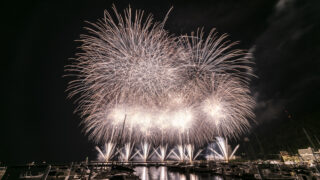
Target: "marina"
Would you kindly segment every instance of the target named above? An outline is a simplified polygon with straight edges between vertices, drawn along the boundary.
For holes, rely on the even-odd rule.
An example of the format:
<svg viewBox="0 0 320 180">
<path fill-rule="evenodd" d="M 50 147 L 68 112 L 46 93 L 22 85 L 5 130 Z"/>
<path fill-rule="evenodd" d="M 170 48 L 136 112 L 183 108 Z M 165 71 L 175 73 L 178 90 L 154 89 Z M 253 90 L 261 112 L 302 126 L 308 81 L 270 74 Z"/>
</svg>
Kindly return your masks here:
<svg viewBox="0 0 320 180">
<path fill-rule="evenodd" d="M 25 165 L 10 166 L 4 170 L 2 179 L 140 179 L 144 180 L 151 179 L 230 179 L 295 179 L 299 180 L 308 179 L 320 179 L 319 165 L 309 166 L 306 164 L 287 165 L 283 163 L 279 163 L 261 162 L 257 161 L 253 162 L 233 162 L 229 163 L 206 161 L 196 161 L 192 164 L 185 162 L 172 161 L 160 162 L 110 162 L 106 163 L 96 162 L 85 162 L 65 164 L 61 164 L 33 163 Z"/>
</svg>

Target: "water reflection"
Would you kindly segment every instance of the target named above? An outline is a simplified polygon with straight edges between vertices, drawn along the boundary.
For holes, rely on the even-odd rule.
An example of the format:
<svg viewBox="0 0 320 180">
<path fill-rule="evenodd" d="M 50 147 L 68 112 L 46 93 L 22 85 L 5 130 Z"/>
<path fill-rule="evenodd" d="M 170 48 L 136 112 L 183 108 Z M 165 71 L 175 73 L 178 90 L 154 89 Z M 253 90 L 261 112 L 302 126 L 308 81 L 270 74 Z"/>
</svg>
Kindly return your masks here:
<svg viewBox="0 0 320 180">
<path fill-rule="evenodd" d="M 139 176 L 141 180 L 201 180 L 222 180 L 223 178 L 219 176 L 213 175 L 206 173 L 197 174 L 193 173 L 189 173 L 171 172 L 167 167 L 163 166 L 157 167 L 152 166 L 148 167 L 142 166 L 138 166 L 140 167 L 135 167 L 135 174 Z"/>
</svg>

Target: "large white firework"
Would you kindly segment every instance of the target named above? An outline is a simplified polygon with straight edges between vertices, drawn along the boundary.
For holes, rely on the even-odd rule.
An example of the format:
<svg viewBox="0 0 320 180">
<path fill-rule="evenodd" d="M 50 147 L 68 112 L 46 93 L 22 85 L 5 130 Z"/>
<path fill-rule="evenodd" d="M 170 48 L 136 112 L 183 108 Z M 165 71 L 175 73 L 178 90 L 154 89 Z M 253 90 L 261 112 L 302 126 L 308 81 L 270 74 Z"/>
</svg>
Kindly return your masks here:
<svg viewBox="0 0 320 180">
<path fill-rule="evenodd" d="M 77 95 L 78 108 L 76 110 L 82 116 L 85 132 L 96 142 L 103 142 L 124 143 L 132 141 L 139 142 L 149 142 L 153 144 L 173 144 L 177 143 L 198 144 L 206 143 L 216 135 L 230 136 L 235 137 L 249 129 L 250 125 L 248 119 L 252 119 L 254 115 L 252 111 L 254 103 L 249 90 L 249 82 L 252 75 L 250 55 L 242 50 L 231 50 L 234 44 L 225 40 L 227 35 L 218 36 L 213 29 L 205 39 L 202 31 L 179 37 L 172 36 L 163 28 L 167 17 L 161 22 L 153 22 L 152 15 L 144 16 L 144 12 L 139 10 L 133 12 L 129 6 L 122 15 L 113 7 L 114 17 L 106 10 L 103 18 L 96 23 L 90 23 L 91 28 L 86 28 L 89 33 L 80 37 L 81 51 L 66 69 L 69 75 L 77 78 L 70 82 L 68 89 L 70 97 Z"/>
</svg>

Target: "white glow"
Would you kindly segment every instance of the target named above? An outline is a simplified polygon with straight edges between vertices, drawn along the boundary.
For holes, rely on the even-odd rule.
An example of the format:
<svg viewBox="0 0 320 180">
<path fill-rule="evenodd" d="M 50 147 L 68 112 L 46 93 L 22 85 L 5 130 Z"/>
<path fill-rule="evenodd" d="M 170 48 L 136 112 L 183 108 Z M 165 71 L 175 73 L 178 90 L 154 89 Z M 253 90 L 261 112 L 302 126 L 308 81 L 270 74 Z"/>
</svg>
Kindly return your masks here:
<svg viewBox="0 0 320 180">
<path fill-rule="evenodd" d="M 213 99 L 208 99 L 204 101 L 203 107 L 203 111 L 207 113 L 210 116 L 215 119 L 220 119 L 218 118 L 224 117 L 223 112 L 223 108 L 220 102 L 212 98 Z"/>
<path fill-rule="evenodd" d="M 186 129 L 190 127 L 192 119 L 192 114 L 189 110 L 185 109 L 182 109 L 172 114 L 172 120 L 171 122 L 173 127 L 174 127 L 182 131 L 182 132 Z"/>
</svg>

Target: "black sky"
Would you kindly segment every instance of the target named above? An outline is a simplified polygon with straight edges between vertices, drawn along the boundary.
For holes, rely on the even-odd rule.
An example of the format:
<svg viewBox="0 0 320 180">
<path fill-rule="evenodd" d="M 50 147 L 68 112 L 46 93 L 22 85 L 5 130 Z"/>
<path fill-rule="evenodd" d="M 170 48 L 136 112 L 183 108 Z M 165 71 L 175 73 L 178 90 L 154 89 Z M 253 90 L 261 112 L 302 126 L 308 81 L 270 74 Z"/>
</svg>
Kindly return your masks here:
<svg viewBox="0 0 320 180">
<path fill-rule="evenodd" d="M 194 31 L 199 27 L 203 27 L 206 32 L 215 27 L 219 33 L 229 33 L 229 40 L 241 42 L 238 48 L 244 48 L 253 50 L 255 62 L 255 71 L 258 76 L 252 83 L 252 92 L 257 101 L 256 116 L 257 123 L 252 129 L 251 133 L 247 134 L 256 152 L 274 153 L 284 149 L 295 152 L 297 148 L 310 146 L 301 128 L 306 129 L 318 147 L 315 136 L 320 138 L 320 64 L 319 60 L 320 46 L 320 2 L 316 0 L 213 0 L 209 2 L 187 1 L 128 1 L 109 1 L 105 0 L 85 1 L 68 1 L 60 2 L 44 0 L 40 1 L 15 1 L 3 6 L 1 27 L 2 47 L 1 59 L 3 100 L 2 104 L 0 155 L 0 161 L 11 163 L 15 162 L 42 161 L 73 161 L 95 156 L 94 146 L 81 131 L 79 116 L 72 113 L 75 108 L 73 100 L 67 99 L 66 87 L 69 79 L 62 78 L 65 66 L 78 50 L 79 43 L 75 42 L 81 33 L 85 33 L 83 27 L 87 25 L 84 21 L 95 22 L 98 18 L 102 18 L 104 9 L 110 10 L 113 2 L 120 11 L 130 4 L 133 9 L 143 9 L 148 13 L 153 13 L 156 20 L 162 20 L 169 8 L 174 7 L 170 15 L 165 28 L 171 33 L 178 35 Z M 256 142 L 261 142 L 262 146 L 258 146 Z M 243 137 L 237 141 L 242 142 Z"/>
</svg>

